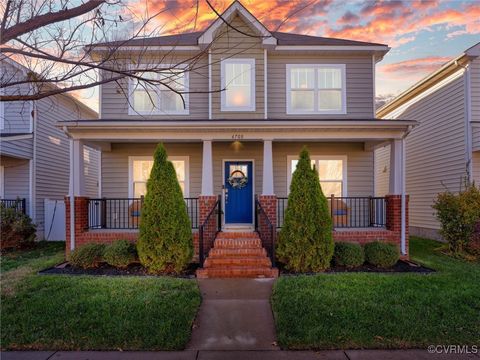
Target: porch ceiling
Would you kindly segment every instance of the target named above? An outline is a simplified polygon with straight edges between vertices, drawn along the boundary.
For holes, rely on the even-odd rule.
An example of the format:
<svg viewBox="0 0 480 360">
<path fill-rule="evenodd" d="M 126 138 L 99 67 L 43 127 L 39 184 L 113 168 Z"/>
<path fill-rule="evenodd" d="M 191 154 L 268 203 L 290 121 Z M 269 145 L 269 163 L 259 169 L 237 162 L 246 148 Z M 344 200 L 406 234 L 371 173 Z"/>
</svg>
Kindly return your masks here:
<svg viewBox="0 0 480 360">
<path fill-rule="evenodd" d="M 237 140 L 246 141 L 259 141 L 267 139 L 278 141 L 349 141 L 380 142 L 392 139 L 400 139 L 412 127 L 416 125 L 417 121 L 407 120 L 388 120 L 372 119 L 350 120 L 292 120 L 288 119 L 270 120 L 160 120 L 125 120 L 102 119 L 96 120 L 62 121 L 57 124 L 74 139 L 111 142 L 124 141 L 200 141 L 204 140 L 227 141 Z"/>
</svg>

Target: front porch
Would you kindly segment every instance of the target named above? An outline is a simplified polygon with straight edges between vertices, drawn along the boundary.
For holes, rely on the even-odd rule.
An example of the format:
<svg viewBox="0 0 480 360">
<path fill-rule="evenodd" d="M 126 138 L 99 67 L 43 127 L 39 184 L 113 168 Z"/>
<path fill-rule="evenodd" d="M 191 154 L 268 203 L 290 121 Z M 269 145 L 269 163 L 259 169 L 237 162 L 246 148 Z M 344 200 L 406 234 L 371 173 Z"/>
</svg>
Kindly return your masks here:
<svg viewBox="0 0 480 360">
<path fill-rule="evenodd" d="M 196 257 L 202 266 L 218 232 L 257 232 L 274 265 L 274 246 L 277 232 L 283 225 L 284 212 L 288 205 L 289 184 L 300 151 L 304 145 L 309 149 L 313 164 L 319 171 L 319 180 L 328 200 L 334 227 L 333 233 L 335 241 L 352 241 L 362 243 L 379 240 L 397 244 L 403 257 L 408 257 L 408 216 L 406 195 L 402 206 L 403 173 L 402 137 L 408 125 L 397 122 L 370 122 L 363 127 L 372 127 L 370 133 L 348 122 L 334 125 L 335 129 L 325 129 L 318 125 L 310 129 L 278 128 L 255 132 L 254 127 L 240 130 L 234 125 L 212 129 L 183 129 L 173 133 L 172 129 L 156 128 L 150 133 L 127 133 L 120 127 L 115 132 L 97 128 L 102 120 L 69 127 L 72 138 L 71 194 L 67 200 L 67 252 L 87 242 L 108 242 L 119 239 L 137 240 L 142 204 L 154 149 L 158 142 L 162 141 L 177 171 L 177 176 L 183 191 L 191 224 Z M 93 146 L 102 151 L 101 175 L 99 179 L 102 197 L 94 199 L 85 198 L 82 163 L 83 145 Z M 384 197 L 374 197 L 374 149 L 387 142 L 392 145 L 390 194 Z M 236 175 L 244 182 L 238 187 Z M 71 229 L 69 223 L 76 223 Z"/>
</svg>

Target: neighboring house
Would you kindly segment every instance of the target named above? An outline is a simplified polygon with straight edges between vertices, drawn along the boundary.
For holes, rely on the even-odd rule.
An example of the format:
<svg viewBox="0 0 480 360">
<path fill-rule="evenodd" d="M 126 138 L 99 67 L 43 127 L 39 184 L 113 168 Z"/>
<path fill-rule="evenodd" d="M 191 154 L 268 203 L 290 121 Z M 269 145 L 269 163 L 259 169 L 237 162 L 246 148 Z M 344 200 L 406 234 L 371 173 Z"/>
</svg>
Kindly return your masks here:
<svg viewBox="0 0 480 360">
<path fill-rule="evenodd" d="M 376 112 L 379 118 L 393 119 L 404 118 L 416 120 L 420 123 L 409 135 L 406 141 L 406 189 L 410 197 L 410 234 L 437 239 L 441 238 L 438 232 L 440 225 L 435 216 L 432 206 L 437 194 L 447 190 L 456 192 L 463 186 L 466 179 L 480 184 L 480 43 L 477 43 L 462 54 L 444 65 L 440 69 L 429 75 L 382 107 Z M 389 174 L 390 170 L 389 159 L 390 147 L 386 146 L 376 151 L 376 195 L 381 196 L 388 193 Z"/>
<path fill-rule="evenodd" d="M 122 80 L 101 85 L 100 119 L 59 122 L 74 140 L 74 158 L 81 165 L 82 145 L 87 143 L 102 150 L 101 183 L 101 201 L 85 198 L 85 186 L 80 179 L 71 195 L 70 204 L 75 204 L 76 228 L 68 227 L 68 251 L 86 242 L 112 240 L 122 238 L 136 239 L 142 197 L 145 193 L 156 144 L 164 141 L 168 153 L 176 168 L 191 218 L 197 255 L 199 241 L 207 254 L 215 234 L 206 233 L 216 226 L 207 214 L 221 214 L 218 227 L 224 237 L 233 236 L 227 232 L 251 232 L 256 225 L 264 246 L 271 254 L 272 228 L 281 227 L 292 174 L 301 148 L 308 145 L 313 163 L 319 171 L 322 188 L 328 197 L 336 228 L 334 235 L 336 240 L 365 242 L 377 239 L 397 243 L 404 256 L 408 256 L 407 211 L 401 211 L 402 196 L 402 139 L 415 121 L 375 119 L 375 66 L 389 50 L 387 45 L 270 31 L 238 2 L 234 3 L 204 31 L 114 43 L 96 44 L 91 55 L 98 60 L 118 44 L 116 59 L 124 59 L 111 66 L 139 66 L 138 53 L 145 64 L 178 64 L 177 69 L 166 72 L 165 76 L 172 78 L 172 85 L 185 92 L 186 109 L 180 97 L 168 89 L 137 85 L 135 81 Z M 374 199 L 374 148 L 386 142 L 394 143 L 394 174 L 389 197 Z M 185 60 L 197 56 L 193 68 L 184 68 Z M 208 273 L 232 276 L 228 268 Z M 222 211 L 211 211 L 219 196 Z M 103 71 L 102 79 L 113 75 Z M 242 178 L 244 187 L 235 187 Z M 83 170 L 76 166 L 74 176 Z M 273 227 L 267 226 L 266 213 Z M 67 210 L 69 220 L 75 217 Z"/>
<path fill-rule="evenodd" d="M 0 102 L 0 199 L 5 204 L 11 204 L 18 198 L 23 200 L 25 207 L 23 211 L 30 216 L 37 227 L 37 239 L 43 239 L 51 234 L 52 228 L 45 229 L 45 200 L 63 200 L 69 189 L 70 140 L 62 130 L 55 126 L 56 122 L 64 120 L 87 119 L 94 119 L 98 117 L 97 113 L 70 95 L 65 94 L 46 98 L 37 101 L 17 102 Z M 99 152 L 85 146 L 85 164 L 86 193 L 91 196 L 97 196 L 98 190 Z M 22 79 L 28 70 L 10 59 L 4 58 L 0 60 L 0 79 Z M 14 87 L 8 87 L 3 90 L 12 94 L 23 92 L 21 87 L 26 85 L 19 85 Z M 60 203 L 55 212 L 56 218 L 64 218 L 62 211 L 63 207 Z"/>
</svg>

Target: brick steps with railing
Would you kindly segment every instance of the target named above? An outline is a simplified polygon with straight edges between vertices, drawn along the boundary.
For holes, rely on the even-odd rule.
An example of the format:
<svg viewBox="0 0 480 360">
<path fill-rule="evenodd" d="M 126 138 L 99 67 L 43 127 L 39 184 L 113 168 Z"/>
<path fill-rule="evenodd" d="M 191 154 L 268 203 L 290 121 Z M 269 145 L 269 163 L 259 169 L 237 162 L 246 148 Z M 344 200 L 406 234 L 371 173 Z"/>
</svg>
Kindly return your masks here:
<svg viewBox="0 0 480 360">
<path fill-rule="evenodd" d="M 214 246 L 210 251 L 202 269 L 197 270 L 197 278 L 233 277 L 244 278 L 257 278 L 278 277 L 278 269 L 272 267 L 271 261 L 268 257 L 266 252 L 257 233 L 253 232 L 249 233 L 237 233 L 219 232 L 215 240 Z"/>
</svg>

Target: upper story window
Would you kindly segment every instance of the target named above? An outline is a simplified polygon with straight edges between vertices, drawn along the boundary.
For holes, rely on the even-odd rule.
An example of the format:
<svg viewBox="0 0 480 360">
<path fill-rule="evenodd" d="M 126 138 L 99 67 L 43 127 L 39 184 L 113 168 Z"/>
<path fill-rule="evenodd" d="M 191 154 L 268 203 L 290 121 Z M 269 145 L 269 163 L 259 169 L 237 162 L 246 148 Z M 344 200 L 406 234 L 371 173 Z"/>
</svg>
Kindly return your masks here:
<svg viewBox="0 0 480 360">
<path fill-rule="evenodd" d="M 226 59 L 221 62 L 221 87 L 226 90 L 221 92 L 221 111 L 255 111 L 255 59 Z"/>
<path fill-rule="evenodd" d="M 345 65 L 341 64 L 328 65 L 324 64 L 307 64 L 303 65 L 291 64 L 287 64 L 287 114 L 346 114 L 346 108 Z"/>
<path fill-rule="evenodd" d="M 166 69 L 165 71 L 159 72 L 150 72 L 139 74 L 142 78 L 149 79 L 159 80 L 169 86 L 155 84 L 151 84 L 146 81 L 141 81 L 134 79 L 130 79 L 130 105 L 129 114 L 134 115 L 138 114 L 145 115 L 189 114 L 188 105 L 188 77 L 187 72 L 183 69 Z M 174 89 L 183 95 L 171 90 L 170 88 Z M 185 103 L 182 100 L 182 95 Z"/>
</svg>

